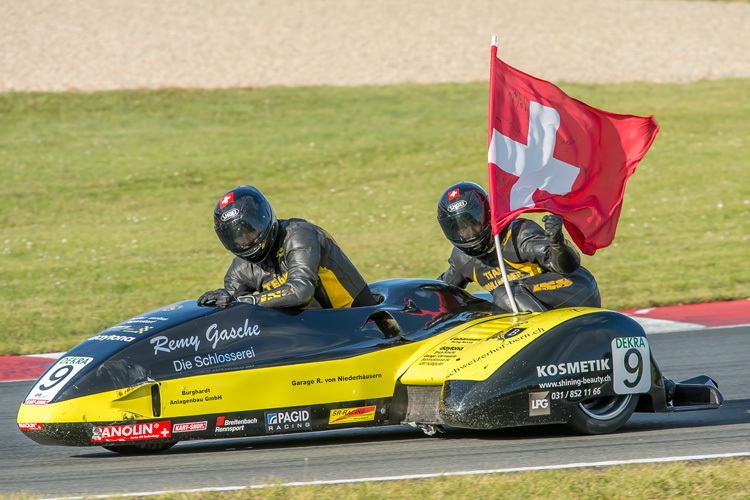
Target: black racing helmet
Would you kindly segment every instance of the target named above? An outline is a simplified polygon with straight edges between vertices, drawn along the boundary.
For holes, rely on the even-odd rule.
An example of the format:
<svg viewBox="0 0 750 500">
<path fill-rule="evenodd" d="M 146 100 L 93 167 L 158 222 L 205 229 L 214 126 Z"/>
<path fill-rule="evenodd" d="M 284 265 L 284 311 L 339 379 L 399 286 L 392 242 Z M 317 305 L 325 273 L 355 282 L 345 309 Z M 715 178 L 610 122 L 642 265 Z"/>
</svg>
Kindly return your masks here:
<svg viewBox="0 0 750 500">
<path fill-rule="evenodd" d="M 483 255 L 492 250 L 493 246 L 489 200 L 488 196 L 482 187 L 472 182 L 461 182 L 447 189 L 438 201 L 437 218 L 446 237 L 452 244 L 465 253 L 471 256 L 478 256 Z"/>
<path fill-rule="evenodd" d="M 256 264 L 266 258 L 277 236 L 278 230 L 278 223 L 270 204 L 260 191 L 251 186 L 243 185 L 230 191 L 221 197 L 215 208 L 214 215 L 214 230 L 225 248 L 234 254 Z"/>
</svg>

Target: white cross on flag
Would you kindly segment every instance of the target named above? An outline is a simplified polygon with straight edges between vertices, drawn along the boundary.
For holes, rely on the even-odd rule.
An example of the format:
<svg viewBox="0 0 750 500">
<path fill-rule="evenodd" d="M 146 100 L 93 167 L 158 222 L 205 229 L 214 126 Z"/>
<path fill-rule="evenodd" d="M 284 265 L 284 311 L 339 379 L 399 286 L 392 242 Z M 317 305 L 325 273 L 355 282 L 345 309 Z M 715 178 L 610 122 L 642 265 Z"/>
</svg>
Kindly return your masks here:
<svg viewBox="0 0 750 500">
<path fill-rule="evenodd" d="M 555 85 L 520 72 L 496 58 L 497 46 L 493 45 L 491 63 L 488 162 L 493 234 L 497 234 L 510 222 L 524 212 L 546 211 L 562 216 L 572 239 L 584 253 L 591 255 L 599 248 L 608 246 L 613 240 L 621 209 L 626 182 L 654 140 L 658 128 L 653 118 L 611 113 L 594 108 L 568 96 Z"/>
</svg>

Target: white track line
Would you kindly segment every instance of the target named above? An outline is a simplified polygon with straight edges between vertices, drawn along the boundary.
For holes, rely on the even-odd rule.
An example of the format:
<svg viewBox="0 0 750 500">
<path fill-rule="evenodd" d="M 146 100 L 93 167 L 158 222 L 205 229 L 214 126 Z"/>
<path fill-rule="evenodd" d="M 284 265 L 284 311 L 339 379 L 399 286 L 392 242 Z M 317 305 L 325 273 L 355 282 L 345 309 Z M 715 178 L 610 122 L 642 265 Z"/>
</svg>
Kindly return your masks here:
<svg viewBox="0 0 750 500">
<path fill-rule="evenodd" d="M 543 466 L 480 470 L 395 476 L 376 477 L 356 479 L 328 480 L 283 483 L 279 484 L 267 484 L 176 490 L 164 490 L 160 491 L 127 493 L 111 495 L 94 495 L 46 498 L 41 500 L 64 500 L 97 499 L 161 495 L 179 493 L 187 493 L 232 491 L 248 489 L 259 489 L 278 486 L 293 487 L 315 485 L 330 485 L 369 482 L 410 480 L 454 476 L 506 473 L 546 470 L 557 470 L 637 464 L 703 460 L 738 457 L 750 457 L 750 451 L 746 452 L 706 455 L 621 460 L 585 463 L 577 463 Z"/>
<path fill-rule="evenodd" d="M 650 335 L 652 334 L 669 333 L 683 331 L 690 331 L 701 330 L 709 328 L 703 325 L 692 323 L 675 321 L 645 317 L 629 316 L 643 327 L 645 332 Z"/>
<path fill-rule="evenodd" d="M 66 351 L 62 352 L 45 353 L 39 354 L 25 355 L 22 357 L 40 357 L 54 359 L 58 359 L 68 351 Z"/>
</svg>

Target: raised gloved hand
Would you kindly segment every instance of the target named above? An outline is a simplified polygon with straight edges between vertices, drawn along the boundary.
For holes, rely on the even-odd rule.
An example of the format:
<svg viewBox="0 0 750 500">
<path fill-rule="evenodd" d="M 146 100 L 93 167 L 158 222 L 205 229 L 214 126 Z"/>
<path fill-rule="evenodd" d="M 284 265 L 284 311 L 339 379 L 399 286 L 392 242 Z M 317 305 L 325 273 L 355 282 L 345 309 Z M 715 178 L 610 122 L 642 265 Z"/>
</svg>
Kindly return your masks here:
<svg viewBox="0 0 750 500">
<path fill-rule="evenodd" d="M 197 306 L 210 306 L 225 307 L 235 299 L 225 288 L 221 288 L 204 293 L 197 301 Z"/>
<path fill-rule="evenodd" d="M 544 224 L 545 235 L 552 246 L 559 246 L 563 245 L 565 240 L 562 229 L 563 227 L 563 218 L 557 215 L 551 214 L 543 217 L 542 220 Z"/>
</svg>

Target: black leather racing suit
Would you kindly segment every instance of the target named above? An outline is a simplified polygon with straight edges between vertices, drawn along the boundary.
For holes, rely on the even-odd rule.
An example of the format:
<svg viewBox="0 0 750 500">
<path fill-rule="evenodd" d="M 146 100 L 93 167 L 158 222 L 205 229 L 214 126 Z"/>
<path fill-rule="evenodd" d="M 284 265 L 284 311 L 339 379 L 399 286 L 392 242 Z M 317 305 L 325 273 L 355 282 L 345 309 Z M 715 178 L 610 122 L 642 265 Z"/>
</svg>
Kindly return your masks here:
<svg viewBox="0 0 750 500">
<path fill-rule="evenodd" d="M 501 233 L 502 253 L 513 295 L 520 311 L 535 311 L 540 312 L 555 308 L 579 306 L 600 307 L 601 301 L 597 283 L 589 271 L 580 266 L 580 255 L 568 242 L 555 248 L 551 246 L 543 230 L 536 222 L 526 219 L 515 219 Z M 475 282 L 491 293 L 496 304 L 506 311 L 513 311 L 503 284 L 496 249 L 480 257 L 471 257 L 454 246 L 449 262 L 450 266 L 438 279 L 464 288 L 471 282 Z"/>
<path fill-rule="evenodd" d="M 256 304 L 266 307 L 342 308 L 351 306 L 372 305 L 375 301 L 364 279 L 329 234 L 321 228 L 301 219 L 279 220 L 279 233 L 268 257 L 257 265 L 238 257 L 234 259 L 224 278 L 224 288 L 241 301 L 243 296 L 257 292 L 254 298 Z"/>
</svg>

